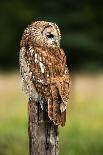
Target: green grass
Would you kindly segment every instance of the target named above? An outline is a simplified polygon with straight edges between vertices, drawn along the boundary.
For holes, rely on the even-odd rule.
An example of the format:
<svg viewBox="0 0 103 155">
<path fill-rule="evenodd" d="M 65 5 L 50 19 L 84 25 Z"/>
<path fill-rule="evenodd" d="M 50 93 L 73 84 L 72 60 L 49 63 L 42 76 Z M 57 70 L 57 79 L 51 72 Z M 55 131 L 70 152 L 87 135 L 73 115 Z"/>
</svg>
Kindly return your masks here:
<svg viewBox="0 0 103 155">
<path fill-rule="evenodd" d="M 102 155 L 103 153 L 103 125 L 102 121 L 103 117 L 103 107 L 102 102 L 100 103 L 91 102 L 87 103 L 85 102 L 80 105 L 73 105 L 75 106 L 70 112 L 70 117 L 69 115 L 67 119 L 69 119 L 67 122 L 66 127 L 62 129 L 61 127 L 60 131 L 60 148 L 61 155 Z"/>
<path fill-rule="evenodd" d="M 75 78 L 76 82 L 75 85 L 76 85 L 80 86 L 74 89 L 76 93 L 71 96 L 71 100 L 70 103 L 68 107 L 67 119 L 66 126 L 63 128 L 60 127 L 60 155 L 103 155 L 103 101 L 102 96 L 100 96 L 99 88 L 96 87 L 97 93 L 95 93 L 94 88 L 93 88 L 92 92 L 89 88 L 88 91 L 90 92 L 85 94 L 85 89 L 84 89 L 82 84 L 85 83 L 85 79 L 83 82 L 80 78 Z M 22 92 L 20 88 L 18 76 L 16 75 L 8 75 L 6 76 L 1 76 L 0 81 L 0 100 L 1 98 L 0 105 L 0 155 L 28 155 L 28 141 L 27 112 L 27 98 Z M 103 88 L 101 83 L 100 85 L 102 87 L 101 90 L 103 93 Z M 71 92 L 74 93 L 74 91 Z M 84 86 L 87 87 L 89 86 Z M 79 87 L 81 88 L 80 90 Z"/>
</svg>

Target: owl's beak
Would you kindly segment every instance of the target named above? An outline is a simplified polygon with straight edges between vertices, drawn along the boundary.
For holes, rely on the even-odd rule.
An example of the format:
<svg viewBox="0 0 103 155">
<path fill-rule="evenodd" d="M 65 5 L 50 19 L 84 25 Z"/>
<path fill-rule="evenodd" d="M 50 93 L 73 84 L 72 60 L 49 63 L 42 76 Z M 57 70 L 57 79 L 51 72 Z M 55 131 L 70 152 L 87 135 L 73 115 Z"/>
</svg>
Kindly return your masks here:
<svg viewBox="0 0 103 155">
<path fill-rule="evenodd" d="M 58 46 L 58 40 L 55 38 L 54 37 L 52 41 L 55 46 Z"/>
<path fill-rule="evenodd" d="M 54 39 L 53 42 L 52 40 L 53 44 L 57 45 L 57 43 Z"/>
</svg>

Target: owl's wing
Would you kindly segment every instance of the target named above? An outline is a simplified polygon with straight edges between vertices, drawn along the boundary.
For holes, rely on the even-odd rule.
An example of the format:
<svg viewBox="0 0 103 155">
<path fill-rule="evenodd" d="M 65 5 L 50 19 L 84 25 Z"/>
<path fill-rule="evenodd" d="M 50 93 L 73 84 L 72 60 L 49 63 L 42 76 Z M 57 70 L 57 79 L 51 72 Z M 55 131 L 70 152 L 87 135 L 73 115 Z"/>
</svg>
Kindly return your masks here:
<svg viewBox="0 0 103 155">
<path fill-rule="evenodd" d="M 59 65 L 54 66 L 56 71 L 57 71 L 57 75 L 55 77 L 51 78 L 52 80 L 51 79 L 52 86 L 51 84 L 52 99 L 53 99 L 51 104 L 52 106 L 52 111 L 51 113 L 51 108 L 50 103 L 48 107 L 50 106 L 50 110 L 48 108 L 48 113 L 50 118 L 53 119 L 54 123 L 57 124 L 61 124 L 63 126 L 65 125 L 66 117 L 66 109 L 69 97 L 69 92 L 70 80 L 69 71 L 66 64 L 66 57 L 63 50 L 62 49 L 58 49 L 60 52 L 61 53 L 59 57 L 56 57 L 58 64 Z M 55 51 L 56 53 L 59 51 Z M 49 110 L 50 111 L 50 115 L 49 112 Z M 51 114 L 52 112 L 52 116 Z"/>
</svg>

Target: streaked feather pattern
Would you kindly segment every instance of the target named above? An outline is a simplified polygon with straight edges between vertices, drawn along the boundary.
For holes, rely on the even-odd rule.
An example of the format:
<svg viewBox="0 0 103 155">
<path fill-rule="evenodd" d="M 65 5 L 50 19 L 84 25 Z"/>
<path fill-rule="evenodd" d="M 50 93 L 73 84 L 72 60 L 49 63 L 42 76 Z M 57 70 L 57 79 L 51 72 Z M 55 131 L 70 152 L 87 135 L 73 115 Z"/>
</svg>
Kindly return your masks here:
<svg viewBox="0 0 103 155">
<path fill-rule="evenodd" d="M 66 109 L 69 97 L 69 87 L 70 81 L 69 72 L 66 63 L 66 57 L 63 50 L 60 47 L 56 46 L 54 47 L 46 45 L 46 43 L 43 44 L 41 40 L 37 42 L 35 40 L 35 36 L 38 34 L 33 30 L 37 30 L 36 26 L 40 25 L 39 26 L 40 31 L 42 31 L 42 27 L 44 28 L 47 23 L 49 22 L 43 23 L 40 22 L 39 25 L 37 22 L 37 25 L 33 23 L 33 24 L 28 27 L 24 32 L 20 46 L 21 47 L 20 54 L 20 68 L 21 76 L 23 83 L 23 88 L 26 93 L 33 99 L 41 104 L 41 109 L 45 109 L 42 107 L 47 106 L 47 109 L 48 115 L 51 121 L 53 121 L 55 125 L 59 125 L 59 124 L 63 126 L 65 125 L 66 115 Z M 39 32 L 37 33 L 40 35 Z M 59 29 L 58 32 L 59 34 Z"/>
</svg>

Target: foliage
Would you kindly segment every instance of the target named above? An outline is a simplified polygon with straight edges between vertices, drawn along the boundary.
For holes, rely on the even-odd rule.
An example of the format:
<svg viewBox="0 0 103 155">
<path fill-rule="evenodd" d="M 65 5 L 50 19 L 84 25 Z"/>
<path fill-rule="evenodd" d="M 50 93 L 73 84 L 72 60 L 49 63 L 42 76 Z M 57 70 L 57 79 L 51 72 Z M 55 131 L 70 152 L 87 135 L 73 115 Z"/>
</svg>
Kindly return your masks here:
<svg viewBox="0 0 103 155">
<path fill-rule="evenodd" d="M 8 67 L 13 67 L 18 66 L 19 47 L 19 43 L 21 39 L 21 36 L 23 32 L 27 25 L 34 21 L 39 20 L 47 20 L 49 21 L 56 22 L 59 26 L 61 30 L 62 34 L 62 47 L 64 48 L 66 52 L 69 57 L 69 63 L 72 67 L 73 68 L 83 66 L 83 63 L 88 63 L 89 61 L 89 65 L 92 65 L 92 62 L 99 62 L 100 65 L 103 65 L 102 56 L 103 58 L 103 43 L 102 45 L 103 37 L 103 8 L 102 1 L 98 0 L 99 1 L 89 0 L 85 1 L 67 0 L 59 0 L 55 1 L 55 0 L 50 1 L 46 0 L 44 1 L 40 0 L 36 1 L 28 0 L 30 1 L 18 0 L 13 0 L 9 1 L 7 0 L 3 0 L 5 1 L 0 1 L 0 13 L 1 17 L 0 32 L 0 44 L 1 42 L 0 51 L 0 62 L 1 68 Z"/>
</svg>

